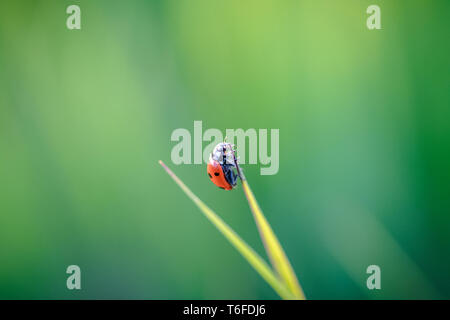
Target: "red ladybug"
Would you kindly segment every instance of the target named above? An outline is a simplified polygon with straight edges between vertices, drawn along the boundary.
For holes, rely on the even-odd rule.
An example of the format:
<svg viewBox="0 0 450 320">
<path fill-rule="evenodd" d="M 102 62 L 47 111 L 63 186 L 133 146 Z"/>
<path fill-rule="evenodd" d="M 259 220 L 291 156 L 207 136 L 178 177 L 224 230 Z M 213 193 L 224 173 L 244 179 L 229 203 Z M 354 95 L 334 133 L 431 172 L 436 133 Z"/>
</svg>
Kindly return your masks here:
<svg viewBox="0 0 450 320">
<path fill-rule="evenodd" d="M 232 190 L 236 186 L 237 180 L 237 175 L 234 170 L 236 167 L 233 150 L 231 144 L 227 143 L 219 143 L 214 149 L 209 157 L 209 161 L 207 165 L 207 172 L 209 177 L 214 184 L 219 187 L 225 190 Z"/>
</svg>

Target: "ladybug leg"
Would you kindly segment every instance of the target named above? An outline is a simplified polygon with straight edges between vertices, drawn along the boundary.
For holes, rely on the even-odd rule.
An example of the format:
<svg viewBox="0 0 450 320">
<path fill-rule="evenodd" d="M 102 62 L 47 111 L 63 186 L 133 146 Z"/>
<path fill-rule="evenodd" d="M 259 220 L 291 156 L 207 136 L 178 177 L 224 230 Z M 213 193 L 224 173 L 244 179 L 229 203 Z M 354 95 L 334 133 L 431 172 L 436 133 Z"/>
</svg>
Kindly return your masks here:
<svg viewBox="0 0 450 320">
<path fill-rule="evenodd" d="M 230 145 L 232 146 L 231 150 L 233 161 L 233 166 L 236 167 L 237 167 L 237 163 L 240 158 L 241 157 L 236 157 L 236 153 L 237 149 L 236 150 L 235 145 Z"/>
<path fill-rule="evenodd" d="M 230 151 L 234 152 L 238 149 L 236 149 L 236 145 L 234 144 L 229 143 L 228 146 L 229 144 L 230 150 Z"/>
</svg>

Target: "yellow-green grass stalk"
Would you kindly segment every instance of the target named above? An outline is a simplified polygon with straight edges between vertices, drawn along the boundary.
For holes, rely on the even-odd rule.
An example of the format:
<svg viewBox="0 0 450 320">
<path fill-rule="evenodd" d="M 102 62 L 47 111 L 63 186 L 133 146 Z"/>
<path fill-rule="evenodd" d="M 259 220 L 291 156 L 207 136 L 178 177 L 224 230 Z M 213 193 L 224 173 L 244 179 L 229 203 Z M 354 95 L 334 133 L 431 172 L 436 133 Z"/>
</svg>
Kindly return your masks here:
<svg viewBox="0 0 450 320">
<path fill-rule="evenodd" d="M 282 299 L 287 299 L 291 300 L 297 298 L 275 274 L 266 262 L 243 240 L 238 236 L 234 230 L 230 227 L 213 211 L 190 190 L 160 159 L 159 163 L 177 184 L 185 193 L 198 207 L 209 221 L 215 226 L 240 253 L 249 263 L 262 277 L 277 293 Z"/>
<path fill-rule="evenodd" d="M 252 191 L 251 190 L 234 153 L 234 159 L 238 175 L 240 177 L 243 187 L 244 193 L 247 199 L 261 237 L 263 243 L 272 265 L 278 275 L 289 289 L 296 299 L 302 300 L 306 299 L 304 294 L 293 269 L 284 251 L 270 225 L 261 210 Z"/>
<path fill-rule="evenodd" d="M 264 215 L 257 202 L 254 195 L 249 186 L 247 181 L 244 177 L 242 180 L 243 189 L 253 215 L 265 248 L 273 267 L 279 276 L 292 293 L 296 299 L 305 300 L 305 296 L 292 267 L 285 253 L 276 236 Z"/>
</svg>

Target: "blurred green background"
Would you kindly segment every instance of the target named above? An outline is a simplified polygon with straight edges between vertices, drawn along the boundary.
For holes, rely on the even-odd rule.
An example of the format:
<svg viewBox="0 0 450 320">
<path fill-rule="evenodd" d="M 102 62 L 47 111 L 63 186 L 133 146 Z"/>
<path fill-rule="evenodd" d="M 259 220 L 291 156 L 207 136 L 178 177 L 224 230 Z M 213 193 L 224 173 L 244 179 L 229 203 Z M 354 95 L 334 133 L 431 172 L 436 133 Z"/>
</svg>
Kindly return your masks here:
<svg viewBox="0 0 450 320">
<path fill-rule="evenodd" d="M 84 1 L 2 1 L 0 5 L 0 298 L 56 299 L 124 298 L 143 299 L 278 299 L 277 295 L 203 216 L 156 162 L 161 159 L 265 258 L 265 254 L 241 187 L 229 193 L 213 186 L 206 175 L 206 165 L 173 165 L 170 160 L 172 130 L 179 128 L 193 129 L 193 120 L 203 120 L 203 128 L 280 128 L 280 170 L 276 176 L 260 176 L 258 164 L 243 167 L 261 206 L 284 247 L 309 299 L 367 299 L 450 298 L 450 86 L 449 1 L 324 1 Z M 82 291 L 66 289 L 66 267 L 72 263 L 82 267 Z M 81 6 L 82 30 L 66 29 L 66 8 L 73 3 Z M 368 31 L 366 8 L 373 3 L 381 6 L 382 30 Z M 381 267 L 381 291 L 366 289 L 366 268 L 373 263 Z"/>
</svg>

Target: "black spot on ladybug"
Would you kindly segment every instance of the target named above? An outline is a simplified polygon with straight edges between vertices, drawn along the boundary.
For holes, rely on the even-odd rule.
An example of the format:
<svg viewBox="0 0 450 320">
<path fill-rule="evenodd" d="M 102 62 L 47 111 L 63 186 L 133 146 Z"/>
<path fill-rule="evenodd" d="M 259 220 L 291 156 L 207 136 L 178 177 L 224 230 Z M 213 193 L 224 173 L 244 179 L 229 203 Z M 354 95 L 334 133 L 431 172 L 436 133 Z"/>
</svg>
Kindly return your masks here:
<svg viewBox="0 0 450 320">
<path fill-rule="evenodd" d="M 217 172 L 214 173 L 215 176 L 219 176 L 221 174 Z"/>
<path fill-rule="evenodd" d="M 208 174 L 209 178 L 213 179 L 212 178 L 212 176 L 209 172 Z"/>
</svg>

